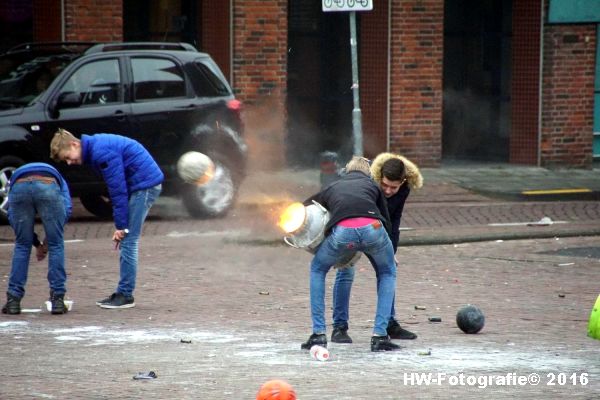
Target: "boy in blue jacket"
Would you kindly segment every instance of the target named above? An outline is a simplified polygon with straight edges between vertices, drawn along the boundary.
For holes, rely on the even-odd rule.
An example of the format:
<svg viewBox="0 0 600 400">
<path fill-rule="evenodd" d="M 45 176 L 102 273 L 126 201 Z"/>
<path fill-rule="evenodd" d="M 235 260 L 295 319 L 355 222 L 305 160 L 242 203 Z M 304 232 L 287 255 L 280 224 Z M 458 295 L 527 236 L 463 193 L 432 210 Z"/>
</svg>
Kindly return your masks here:
<svg viewBox="0 0 600 400">
<path fill-rule="evenodd" d="M 109 309 L 122 308 L 130 308 L 135 306 L 133 294 L 135 287 L 138 259 L 138 246 L 143 224 L 151 207 L 161 192 L 164 175 L 155 161 L 145 148 L 138 141 L 118 135 L 103 133 L 91 135 L 82 135 L 80 140 L 64 129 L 58 129 L 51 142 L 51 158 L 56 161 L 64 161 L 69 165 L 89 165 L 105 180 L 112 203 L 116 229 L 112 238 L 120 249 L 120 278 L 116 291 L 108 297 L 95 303 L 100 307 Z"/>
<path fill-rule="evenodd" d="M 9 222 L 15 233 L 16 238 L 7 293 L 7 302 L 2 309 L 3 313 L 12 315 L 21 313 L 21 300 L 25 293 L 32 244 L 36 249 L 36 255 L 39 262 L 46 257 L 46 249 L 49 250 L 48 271 L 48 279 L 50 288 L 51 314 L 63 314 L 67 312 L 64 302 L 64 297 L 66 290 L 66 280 L 63 233 L 65 224 L 71 213 L 71 198 L 67 184 L 59 172 L 53 167 L 44 163 L 30 163 L 17 168 L 12 174 L 8 187 L 8 216 Z M 43 224 L 46 237 L 42 244 L 34 231 L 34 227 L 36 214 L 38 214 Z"/>
</svg>

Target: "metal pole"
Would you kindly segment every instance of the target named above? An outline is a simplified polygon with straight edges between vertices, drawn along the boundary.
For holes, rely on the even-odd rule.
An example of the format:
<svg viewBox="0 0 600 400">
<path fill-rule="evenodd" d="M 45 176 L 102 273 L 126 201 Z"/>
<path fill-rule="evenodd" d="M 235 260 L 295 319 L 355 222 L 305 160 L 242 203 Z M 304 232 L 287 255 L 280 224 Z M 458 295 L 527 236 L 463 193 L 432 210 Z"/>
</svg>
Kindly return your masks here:
<svg viewBox="0 0 600 400">
<path fill-rule="evenodd" d="M 359 88 L 357 44 L 356 31 L 356 16 L 354 10 L 348 14 L 350 14 L 350 25 L 351 37 L 350 42 L 351 46 L 352 78 L 353 83 L 352 86 L 354 107 L 352 113 L 352 120 L 354 144 L 353 151 L 355 156 L 363 156 L 362 118 L 360 109 Z"/>
</svg>

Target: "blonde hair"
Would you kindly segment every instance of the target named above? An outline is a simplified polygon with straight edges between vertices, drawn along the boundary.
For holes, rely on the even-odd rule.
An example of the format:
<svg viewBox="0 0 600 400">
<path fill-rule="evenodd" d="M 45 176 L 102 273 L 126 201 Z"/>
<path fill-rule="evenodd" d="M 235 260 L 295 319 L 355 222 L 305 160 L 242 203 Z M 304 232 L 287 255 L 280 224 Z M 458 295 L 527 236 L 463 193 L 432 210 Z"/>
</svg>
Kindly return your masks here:
<svg viewBox="0 0 600 400">
<path fill-rule="evenodd" d="M 351 160 L 346 164 L 345 168 L 346 172 L 357 171 L 362 172 L 370 177 L 370 167 L 368 159 L 361 157 L 357 156 L 353 156 Z"/>
<path fill-rule="evenodd" d="M 79 143 L 81 141 L 68 131 L 62 128 L 58 128 L 58 129 L 50 143 L 50 158 L 57 162 L 61 161 L 59 156 L 61 151 L 68 150 L 71 142 L 75 142 Z"/>
</svg>

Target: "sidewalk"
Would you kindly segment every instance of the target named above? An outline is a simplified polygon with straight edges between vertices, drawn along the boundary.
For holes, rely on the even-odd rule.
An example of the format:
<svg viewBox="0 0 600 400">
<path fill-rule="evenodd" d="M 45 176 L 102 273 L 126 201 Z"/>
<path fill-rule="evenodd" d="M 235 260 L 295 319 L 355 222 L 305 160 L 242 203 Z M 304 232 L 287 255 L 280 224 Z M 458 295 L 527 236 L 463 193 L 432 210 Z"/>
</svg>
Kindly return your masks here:
<svg viewBox="0 0 600 400">
<path fill-rule="evenodd" d="M 434 169 L 424 169 L 423 172 L 426 182 L 433 183 L 444 182 L 457 185 L 465 189 L 497 199 L 514 200 L 531 200 L 535 201 L 548 200 L 600 200 L 600 169 L 596 168 L 588 170 L 576 169 L 561 169 L 553 170 L 537 167 L 516 166 L 505 164 L 492 165 L 488 164 L 453 164 Z"/>
<path fill-rule="evenodd" d="M 495 166 L 470 165 L 421 169 L 425 181 L 422 189 L 413 191 L 407 201 L 401 227 L 400 245 L 443 244 L 474 241 L 600 235 L 600 170 L 549 170 L 542 168 L 501 165 Z M 275 172 L 258 172 L 248 176 L 241 189 L 238 204 L 239 209 L 252 210 L 279 209 L 293 201 L 302 201 L 320 189 L 320 171 L 315 169 L 303 170 L 287 170 Z"/>
</svg>

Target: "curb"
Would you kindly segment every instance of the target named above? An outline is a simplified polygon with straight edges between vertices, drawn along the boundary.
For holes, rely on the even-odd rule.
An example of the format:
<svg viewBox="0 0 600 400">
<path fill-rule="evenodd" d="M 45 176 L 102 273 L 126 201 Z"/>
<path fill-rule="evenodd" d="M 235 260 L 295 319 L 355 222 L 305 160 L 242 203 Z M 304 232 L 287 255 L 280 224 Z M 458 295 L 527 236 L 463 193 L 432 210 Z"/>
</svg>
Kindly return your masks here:
<svg viewBox="0 0 600 400">
<path fill-rule="evenodd" d="M 447 235 L 415 237 L 406 238 L 407 234 L 404 232 L 404 238 L 400 237 L 399 247 L 423 246 L 434 245 L 445 245 L 504 240 L 502 241 L 536 239 L 560 238 L 575 237 L 600 236 L 600 228 L 583 228 L 570 231 L 543 231 L 511 232 L 484 234 L 451 234 Z M 246 239 L 242 238 L 224 239 L 228 243 L 255 246 L 286 246 L 282 236 L 281 238 L 256 238 Z"/>
<path fill-rule="evenodd" d="M 580 188 L 581 189 L 530 190 L 526 190 L 519 192 L 504 192 L 494 191 L 463 185 L 459 185 L 461 188 L 486 197 L 499 200 L 510 201 L 532 202 L 539 201 L 600 201 L 600 191 Z"/>
</svg>

